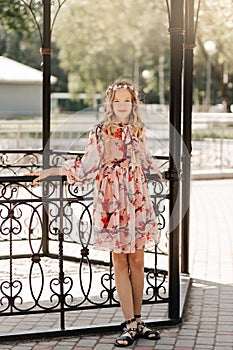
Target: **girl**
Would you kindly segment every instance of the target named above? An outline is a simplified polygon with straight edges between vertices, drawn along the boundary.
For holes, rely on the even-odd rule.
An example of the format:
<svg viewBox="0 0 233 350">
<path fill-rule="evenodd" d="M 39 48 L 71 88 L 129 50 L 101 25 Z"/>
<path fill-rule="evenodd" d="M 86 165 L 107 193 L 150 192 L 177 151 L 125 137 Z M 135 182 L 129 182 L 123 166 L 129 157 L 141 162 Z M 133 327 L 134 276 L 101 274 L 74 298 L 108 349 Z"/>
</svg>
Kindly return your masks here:
<svg viewBox="0 0 233 350">
<path fill-rule="evenodd" d="M 40 172 L 38 177 L 34 179 L 33 184 L 49 176 L 60 175 L 66 175 L 70 183 L 79 186 L 94 180 L 93 224 L 95 239 L 95 248 L 100 249 L 106 249 L 112 251 L 116 287 L 122 311 L 125 319 L 123 332 L 115 341 L 115 346 L 124 347 L 130 346 L 138 335 L 145 338 L 155 340 L 160 338 L 159 333 L 148 328 L 141 319 L 141 313 L 144 283 L 144 248 L 154 246 L 158 244 L 159 237 L 154 210 L 149 194 L 145 174 L 158 174 L 161 180 L 161 175 L 146 147 L 144 127 L 139 115 L 137 94 L 134 87 L 129 80 L 117 79 L 106 91 L 105 115 L 104 120 L 95 126 L 90 134 L 84 155 L 81 160 L 68 160 L 64 162 L 62 169 L 52 168 L 44 170 Z"/>
</svg>

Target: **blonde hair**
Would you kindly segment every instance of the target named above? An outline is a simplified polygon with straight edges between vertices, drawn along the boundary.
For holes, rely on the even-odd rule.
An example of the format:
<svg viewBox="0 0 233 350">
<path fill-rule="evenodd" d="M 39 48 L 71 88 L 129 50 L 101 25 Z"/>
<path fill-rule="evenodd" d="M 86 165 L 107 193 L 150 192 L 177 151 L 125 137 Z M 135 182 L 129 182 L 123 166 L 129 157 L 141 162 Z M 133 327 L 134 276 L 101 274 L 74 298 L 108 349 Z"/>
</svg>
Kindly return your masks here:
<svg viewBox="0 0 233 350">
<path fill-rule="evenodd" d="M 141 131 L 143 127 L 143 124 L 141 118 L 140 118 L 138 109 L 139 101 L 137 96 L 137 92 L 131 81 L 128 79 L 123 78 L 119 78 L 113 82 L 108 88 L 106 92 L 105 105 L 104 126 L 109 127 L 113 122 L 114 124 L 114 117 L 115 117 L 113 109 L 113 99 L 114 101 L 116 91 L 121 88 L 127 88 L 131 95 L 132 103 L 132 110 L 129 117 L 129 124 L 130 124 L 135 127 L 138 131 L 138 137 L 141 133 Z"/>
</svg>

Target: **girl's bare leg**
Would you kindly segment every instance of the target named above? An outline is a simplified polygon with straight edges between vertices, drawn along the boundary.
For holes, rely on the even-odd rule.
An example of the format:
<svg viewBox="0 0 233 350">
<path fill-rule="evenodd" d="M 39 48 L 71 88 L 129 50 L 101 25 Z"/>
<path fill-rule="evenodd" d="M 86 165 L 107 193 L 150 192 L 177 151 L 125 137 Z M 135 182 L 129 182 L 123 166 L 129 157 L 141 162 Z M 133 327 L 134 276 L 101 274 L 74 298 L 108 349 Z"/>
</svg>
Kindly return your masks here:
<svg viewBox="0 0 233 350">
<path fill-rule="evenodd" d="M 144 284 L 144 250 L 138 250 L 134 253 L 128 254 L 119 254 L 113 253 L 113 259 L 115 278 L 116 286 L 123 314 L 126 320 L 133 318 L 135 314 L 141 314 L 142 301 Z"/>
<path fill-rule="evenodd" d="M 144 285 L 144 251 L 142 250 L 138 250 L 133 254 L 129 254 L 128 258 L 129 262 L 130 272 L 130 277 L 132 289 L 133 298 L 134 306 L 134 315 L 141 315 L 142 302 Z M 155 339 L 155 334 L 153 331 L 148 337 L 148 338 Z M 144 332 L 149 331 L 151 329 L 145 326 L 143 329 L 142 333 L 146 333 Z M 136 320 L 137 322 L 141 322 L 141 317 L 137 317 Z"/>
<path fill-rule="evenodd" d="M 115 281 L 118 295 L 121 307 L 125 320 L 130 320 L 134 318 L 134 302 L 133 298 L 132 287 L 129 273 L 129 269 L 128 254 L 122 254 L 112 253 L 113 259 Z M 128 328 L 136 328 L 137 324 L 136 321 L 130 323 L 125 326 Z M 123 344 L 127 345 L 127 341 L 123 340 L 118 340 L 118 343 L 123 345 Z"/>
<path fill-rule="evenodd" d="M 132 290 L 131 281 L 129 275 L 129 273 L 128 254 L 121 254 L 113 253 L 113 260 L 115 280 L 118 295 L 120 302 L 121 307 L 125 320 L 133 319 L 134 315 L 134 306 Z"/>
<path fill-rule="evenodd" d="M 136 252 L 128 255 L 129 266 L 130 270 L 130 278 L 132 289 L 133 300 L 134 308 L 134 315 L 138 315 L 141 314 L 142 303 L 144 284 L 144 250 L 137 250 Z"/>
</svg>

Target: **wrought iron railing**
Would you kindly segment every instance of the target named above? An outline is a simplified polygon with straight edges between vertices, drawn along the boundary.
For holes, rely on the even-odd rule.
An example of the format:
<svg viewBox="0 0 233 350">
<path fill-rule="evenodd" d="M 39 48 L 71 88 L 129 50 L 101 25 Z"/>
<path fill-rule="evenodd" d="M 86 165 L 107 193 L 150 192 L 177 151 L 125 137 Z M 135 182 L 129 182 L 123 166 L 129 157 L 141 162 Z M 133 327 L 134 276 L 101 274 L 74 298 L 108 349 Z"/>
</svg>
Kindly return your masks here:
<svg viewBox="0 0 233 350">
<path fill-rule="evenodd" d="M 76 188 L 66 183 L 65 178 L 57 177 L 47 179 L 41 186 L 31 186 L 31 176 L 17 175 L 32 172 L 39 168 L 41 163 L 41 152 L 31 151 L 7 151 L 1 153 L 0 202 L 0 239 L 1 251 L 0 260 L 1 270 L 0 293 L 0 316 L 9 316 L 49 313 L 60 313 L 60 330 L 67 329 L 65 316 L 68 312 L 85 310 L 118 307 L 119 303 L 115 287 L 111 253 L 98 251 L 93 248 L 92 227 L 92 185 Z M 158 224 L 161 234 L 161 241 L 158 247 L 146 252 L 145 265 L 145 291 L 143 304 L 169 304 L 168 287 L 168 239 L 167 235 L 169 194 L 166 180 L 160 181 L 151 177 L 148 181 L 154 207 L 158 220 Z M 51 152 L 51 165 L 59 166 L 67 157 L 74 157 L 74 153 Z M 160 157 L 161 163 L 161 171 L 166 173 L 167 163 L 167 157 Z"/>
</svg>

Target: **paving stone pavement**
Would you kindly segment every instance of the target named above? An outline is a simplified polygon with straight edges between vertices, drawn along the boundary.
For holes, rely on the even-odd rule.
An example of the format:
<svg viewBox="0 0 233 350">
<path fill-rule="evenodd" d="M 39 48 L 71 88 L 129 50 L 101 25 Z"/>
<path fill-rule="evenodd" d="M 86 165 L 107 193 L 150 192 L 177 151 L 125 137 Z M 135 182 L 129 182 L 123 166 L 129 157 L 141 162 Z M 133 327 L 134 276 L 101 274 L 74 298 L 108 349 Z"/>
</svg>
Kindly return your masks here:
<svg viewBox="0 0 233 350">
<path fill-rule="evenodd" d="M 186 305 L 185 313 L 182 324 L 178 326 L 160 329 L 161 338 L 158 342 L 143 339 L 139 339 L 128 349 L 141 350 L 229 350 L 233 349 L 233 236 L 231 231 L 233 211 L 233 179 L 225 180 L 193 181 L 191 195 L 191 216 L 190 267 L 192 283 Z M 44 340 L 36 340 L 1 343 L 0 350 L 115 350 L 114 342 L 119 333 L 109 334 L 102 334 Z"/>
</svg>

